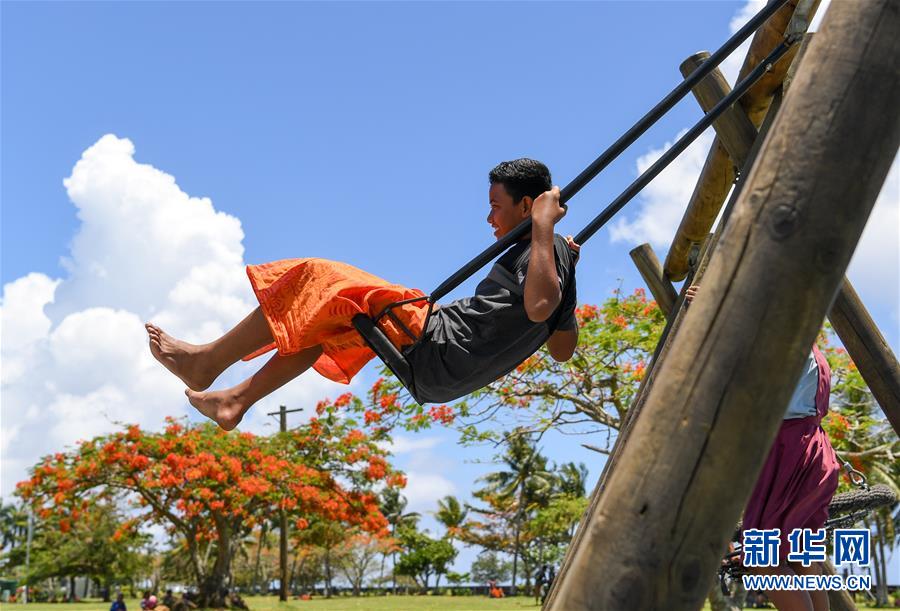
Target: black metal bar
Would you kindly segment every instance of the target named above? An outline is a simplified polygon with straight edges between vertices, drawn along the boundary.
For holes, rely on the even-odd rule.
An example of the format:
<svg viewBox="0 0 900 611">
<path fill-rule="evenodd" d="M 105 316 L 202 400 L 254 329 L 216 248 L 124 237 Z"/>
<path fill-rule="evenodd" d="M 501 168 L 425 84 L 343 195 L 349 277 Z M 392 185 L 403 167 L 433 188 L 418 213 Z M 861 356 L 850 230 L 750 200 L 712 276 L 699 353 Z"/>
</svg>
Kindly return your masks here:
<svg viewBox="0 0 900 611">
<path fill-rule="evenodd" d="M 398 316 L 394 313 L 393 309 L 386 310 L 386 315 L 414 342 L 418 342 L 418 338 L 414 334 L 408 327 L 407 325 L 402 322 Z"/>
<path fill-rule="evenodd" d="M 751 34 L 780 8 L 788 0 L 772 0 L 691 74 L 609 147 L 561 191 L 560 200 L 563 205 L 579 191 L 678 102 L 698 83 L 713 70 Z M 433 303 L 454 289 L 528 232 L 531 226 L 530 219 L 526 219 L 508 234 L 487 248 L 443 282 L 432 292 L 430 297 Z"/>
<path fill-rule="evenodd" d="M 381 318 L 388 314 L 390 310 L 401 306 L 419 301 L 428 301 L 430 296 L 424 295 L 423 296 L 406 299 L 401 301 L 393 302 L 384 307 L 374 318 L 374 322 L 377 324 Z"/>
<path fill-rule="evenodd" d="M 368 345 L 382 360 L 409 391 L 413 393 L 413 377 L 411 368 L 405 358 L 367 315 L 363 314 L 357 314 L 352 319 L 352 323 Z"/>
<path fill-rule="evenodd" d="M 575 243 L 582 244 L 607 222 L 654 178 L 661 172 L 725 111 L 735 102 L 776 62 L 785 54 L 795 41 L 793 37 L 785 40 L 781 43 L 741 81 L 735 87 L 728 95 L 721 100 L 696 124 L 677 141 L 649 168 L 641 175 L 583 229 L 574 237 Z"/>
</svg>

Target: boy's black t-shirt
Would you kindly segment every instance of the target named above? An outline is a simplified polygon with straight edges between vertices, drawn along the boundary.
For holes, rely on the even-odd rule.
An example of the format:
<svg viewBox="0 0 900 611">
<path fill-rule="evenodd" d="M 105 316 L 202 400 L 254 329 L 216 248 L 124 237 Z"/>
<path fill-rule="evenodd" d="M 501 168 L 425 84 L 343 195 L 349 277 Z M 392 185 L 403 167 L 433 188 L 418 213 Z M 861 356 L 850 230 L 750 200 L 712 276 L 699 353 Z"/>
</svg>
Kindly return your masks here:
<svg viewBox="0 0 900 611">
<path fill-rule="evenodd" d="M 518 242 L 496 261 L 488 275 L 477 287 L 474 296 L 455 301 L 436 310 L 429 319 L 423 339 L 405 352 L 413 372 L 414 395 L 422 403 L 439 403 L 451 401 L 483 387 L 508 373 L 536 351 L 546 342 L 553 330 L 575 329 L 575 255 L 561 235 L 554 235 L 555 260 L 563 298 L 555 313 L 545 322 L 535 323 L 527 318 L 523 296 L 531 244 L 530 240 Z"/>
</svg>

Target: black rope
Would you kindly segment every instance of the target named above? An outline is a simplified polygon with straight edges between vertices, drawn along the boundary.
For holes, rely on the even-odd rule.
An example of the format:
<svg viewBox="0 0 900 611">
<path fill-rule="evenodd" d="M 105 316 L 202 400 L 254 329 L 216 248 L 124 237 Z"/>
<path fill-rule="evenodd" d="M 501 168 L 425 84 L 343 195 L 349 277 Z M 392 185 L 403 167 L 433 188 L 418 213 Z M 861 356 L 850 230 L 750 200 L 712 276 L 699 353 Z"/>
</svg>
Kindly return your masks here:
<svg viewBox="0 0 900 611">
<path fill-rule="evenodd" d="M 679 101 L 690 92 L 692 88 L 717 67 L 719 63 L 733 51 L 788 0 L 772 0 L 702 64 L 608 148 L 574 179 L 562 189 L 559 202 L 563 205 L 587 184 Z M 430 298 L 434 303 L 454 289 L 528 232 L 531 226 L 531 219 L 526 219 L 510 232 L 480 253 L 432 291 Z M 593 235 L 599 226 L 589 233 Z"/>
<path fill-rule="evenodd" d="M 730 93 L 721 100 L 697 123 L 671 146 L 654 164 L 645 171 L 583 229 L 574 237 L 575 243 L 582 244 L 593 235 L 690 145 L 725 111 L 733 104 L 790 49 L 796 38 L 790 36 L 781 43 L 741 81 L 735 87 Z"/>
</svg>

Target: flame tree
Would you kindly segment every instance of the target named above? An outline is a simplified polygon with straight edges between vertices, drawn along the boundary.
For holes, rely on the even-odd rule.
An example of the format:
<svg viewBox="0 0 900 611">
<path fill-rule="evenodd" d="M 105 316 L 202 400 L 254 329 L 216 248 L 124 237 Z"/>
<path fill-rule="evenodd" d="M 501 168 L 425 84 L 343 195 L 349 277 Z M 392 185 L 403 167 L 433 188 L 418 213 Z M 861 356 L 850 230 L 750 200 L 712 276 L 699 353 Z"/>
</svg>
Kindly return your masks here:
<svg viewBox="0 0 900 611">
<path fill-rule="evenodd" d="M 111 539 L 124 536 L 127 530 L 153 524 L 162 525 L 178 543 L 178 549 L 191 567 L 204 604 L 219 606 L 238 544 L 257 526 L 278 510 L 287 511 L 296 528 L 305 529 L 312 520 L 326 520 L 380 535 L 387 534 L 386 523 L 372 488 L 384 482 L 389 486 L 403 483 L 402 475 L 393 472 L 375 438 L 355 427 L 354 420 L 335 417 L 333 404 L 322 402 L 317 417 L 299 428 L 266 438 L 247 433 L 226 433 L 210 424 L 193 425 L 171 419 L 163 432 L 150 432 L 133 425 L 121 431 L 80 443 L 76 449 L 46 457 L 30 471 L 31 478 L 17 485 L 17 494 L 45 518 L 55 517 L 61 531 L 66 531 L 91 505 L 103 502 L 132 503 L 132 517 Z"/>
</svg>

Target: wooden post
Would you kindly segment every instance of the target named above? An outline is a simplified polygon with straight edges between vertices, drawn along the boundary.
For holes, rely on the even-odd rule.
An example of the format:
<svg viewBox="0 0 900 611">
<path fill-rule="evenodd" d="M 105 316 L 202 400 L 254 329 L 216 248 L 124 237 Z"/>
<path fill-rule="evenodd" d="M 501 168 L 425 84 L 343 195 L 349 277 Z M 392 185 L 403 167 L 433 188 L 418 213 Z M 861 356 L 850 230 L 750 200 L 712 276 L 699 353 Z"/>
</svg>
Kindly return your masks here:
<svg viewBox="0 0 900 611">
<path fill-rule="evenodd" d="M 740 104 L 736 104 L 716 120 L 714 125 L 718 140 L 728 153 L 733 166 L 742 167 L 746 161 L 747 155 L 757 135 L 757 128 L 749 119 L 746 112 Z M 716 69 L 691 90 L 705 114 L 730 93 L 731 89 L 720 69 Z M 681 74 L 686 78 L 698 68 L 709 56 L 709 52 L 703 51 L 690 56 L 680 65 Z"/>
<path fill-rule="evenodd" d="M 692 244 L 707 235 L 728 193 L 734 178 L 733 163 L 721 141 L 717 138 L 712 146 L 685 213 L 666 258 L 664 268 L 667 277 L 674 281 L 682 280 L 688 272 L 687 258 Z M 799 1 L 792 0 L 779 10 L 755 35 L 738 77 L 739 80 L 745 76 L 780 43 L 793 17 Z M 760 125 L 775 92 L 783 81 L 798 49 L 794 49 L 783 58 L 740 99 L 739 104 L 755 127 Z M 817 7 L 817 0 L 810 8 L 808 19 L 812 17 Z"/>
<path fill-rule="evenodd" d="M 847 278 L 845 277 L 828 317 L 834 329 L 895 431 L 900 436 L 900 366 L 895 356 Z"/>
<path fill-rule="evenodd" d="M 589 505 L 585 511 L 564 558 L 557 578 L 551 588 L 544 605 L 544 609 L 552 609 L 559 594 L 559 584 L 564 582 L 563 577 L 571 566 L 573 558 L 582 543 L 590 516 L 594 511 L 608 479 L 618 462 L 635 422 L 640 414 L 649 390 L 652 386 L 658 368 L 668 355 L 672 340 L 679 328 L 686 311 L 681 300 L 677 300 L 675 305 L 676 313 L 668 322 L 644 377 L 620 427 L 613 449 L 592 492 Z M 782 97 L 779 93 L 775 98 L 761 127 L 743 170 L 747 174 L 758 156 L 759 149 L 779 111 Z M 709 262 L 710 253 L 725 227 L 733 201 L 729 201 L 722 219 L 702 256 L 694 276 L 695 281 L 702 279 Z M 738 183 L 731 196 L 734 201 L 740 194 L 744 183 Z"/>
<path fill-rule="evenodd" d="M 672 284 L 664 277 L 661 264 L 650 244 L 643 244 L 630 251 L 630 255 L 648 288 L 662 311 L 667 317 L 671 315 L 674 307 L 677 294 Z"/>
<path fill-rule="evenodd" d="M 288 600 L 289 591 L 288 558 L 288 549 L 289 527 L 286 512 L 282 509 L 279 513 L 279 528 L 280 532 L 279 551 L 280 583 L 279 596 L 279 600 L 283 602 Z M 285 405 L 281 405 L 278 412 L 271 412 L 266 415 L 279 417 L 279 431 L 283 433 L 287 432 L 287 414 L 295 412 L 303 411 L 303 408 L 292 409 L 288 410 Z"/>
<path fill-rule="evenodd" d="M 585 527 L 583 540 L 550 608 L 555 610 L 606 609 L 700 609 L 740 512 L 766 456 L 809 349 L 832 300 L 900 142 L 900 123 L 886 120 L 900 105 L 900 5 L 894 0 L 870 0 L 865 3 L 833 3 L 775 122 L 718 244 L 704 279 L 704 291 L 692 304 L 650 391 L 640 418 Z"/>
<path fill-rule="evenodd" d="M 839 590 L 830 590 L 828 593 L 830 611 L 857 611 L 857 608 L 851 596 L 847 591 Z M 829 559 L 824 564 L 824 572 L 828 575 L 836 575 L 835 568 Z"/>
<path fill-rule="evenodd" d="M 288 590 L 289 586 L 288 581 L 287 567 L 288 557 L 288 524 L 286 512 L 283 508 L 280 512 L 280 542 L 279 553 L 280 579 L 279 600 L 283 602 L 288 601 Z M 287 430 L 287 410 L 284 404 L 279 407 L 279 431 L 284 434 Z"/>
</svg>

